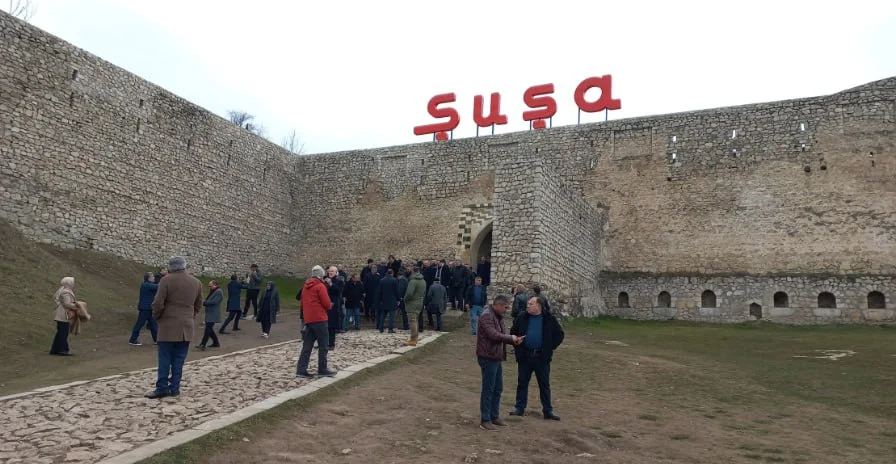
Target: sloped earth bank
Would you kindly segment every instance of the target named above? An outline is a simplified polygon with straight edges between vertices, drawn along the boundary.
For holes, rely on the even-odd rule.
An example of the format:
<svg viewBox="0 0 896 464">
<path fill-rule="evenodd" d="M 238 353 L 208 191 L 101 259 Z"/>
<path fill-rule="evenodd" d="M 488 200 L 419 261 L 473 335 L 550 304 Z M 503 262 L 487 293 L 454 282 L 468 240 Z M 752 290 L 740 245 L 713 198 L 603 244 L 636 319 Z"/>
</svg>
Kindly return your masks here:
<svg viewBox="0 0 896 464">
<path fill-rule="evenodd" d="M 156 378 L 156 371 L 152 368 L 99 379 L 63 388 L 0 401 L 0 462 L 17 463 L 96 462 L 256 403 L 285 391 L 301 387 L 311 380 L 294 378 L 300 346 L 298 340 L 248 351 L 196 360 L 185 365 L 180 397 L 151 401 L 142 395 L 151 390 Z M 337 339 L 337 349 L 329 355 L 330 366 L 338 370 L 389 353 L 403 344 L 407 334 L 380 334 L 373 331 L 349 332 Z M 312 355 L 311 372 L 316 368 L 316 350 Z"/>
<path fill-rule="evenodd" d="M 893 331 L 871 329 L 754 329 L 645 325 L 607 321 L 600 324 L 567 324 L 567 340 L 555 358 L 552 370 L 556 412 L 562 416 L 561 423 L 542 420 L 534 378 L 529 393 L 529 410 L 524 418 L 508 417 L 516 385 L 516 369 L 512 360 L 504 365 L 504 393 L 501 410 L 509 427 L 493 433 L 478 429 L 479 371 L 474 355 L 474 338 L 462 329 L 376 373 L 336 385 L 311 401 L 288 403 L 268 415 L 214 433 L 152 459 L 153 463 L 197 462 L 212 463 L 283 462 L 324 463 L 497 462 L 556 463 L 561 462 L 644 463 L 890 463 L 896 446 L 896 422 L 891 400 L 884 395 L 892 385 L 891 349 L 856 362 L 884 345 Z M 809 347 L 831 347 L 856 350 L 856 356 L 836 361 L 792 358 Z"/>
</svg>

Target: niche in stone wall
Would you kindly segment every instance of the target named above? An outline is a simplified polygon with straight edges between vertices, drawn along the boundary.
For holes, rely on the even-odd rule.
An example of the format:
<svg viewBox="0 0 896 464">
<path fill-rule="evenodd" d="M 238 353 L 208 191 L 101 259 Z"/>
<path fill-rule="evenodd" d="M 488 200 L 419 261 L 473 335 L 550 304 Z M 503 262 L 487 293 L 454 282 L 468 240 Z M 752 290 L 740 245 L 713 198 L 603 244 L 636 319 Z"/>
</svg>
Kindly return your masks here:
<svg viewBox="0 0 896 464">
<path fill-rule="evenodd" d="M 868 309 L 886 309 L 885 297 L 883 293 L 877 291 L 873 291 L 867 294 L 867 303 Z"/>
<path fill-rule="evenodd" d="M 818 297 L 818 308 L 830 309 L 834 309 L 837 307 L 835 295 L 829 292 L 821 292 Z"/>
<path fill-rule="evenodd" d="M 627 292 L 620 292 L 618 296 L 618 301 L 617 303 L 618 307 L 623 308 L 629 308 L 630 306 L 629 300 L 629 296 Z"/>
<path fill-rule="evenodd" d="M 658 294 L 657 301 L 657 307 L 664 308 L 671 308 L 671 295 L 666 291 L 662 291 Z"/>
<path fill-rule="evenodd" d="M 749 305 L 749 312 L 750 316 L 754 317 L 757 319 L 761 319 L 762 317 L 762 306 L 754 302 Z"/>
<path fill-rule="evenodd" d="M 701 298 L 701 308 L 716 308 L 716 295 L 712 290 L 707 290 L 702 293 Z"/>
<path fill-rule="evenodd" d="M 778 291 L 774 294 L 773 299 L 773 307 L 778 308 L 785 308 L 789 307 L 789 298 L 787 293 Z"/>
</svg>

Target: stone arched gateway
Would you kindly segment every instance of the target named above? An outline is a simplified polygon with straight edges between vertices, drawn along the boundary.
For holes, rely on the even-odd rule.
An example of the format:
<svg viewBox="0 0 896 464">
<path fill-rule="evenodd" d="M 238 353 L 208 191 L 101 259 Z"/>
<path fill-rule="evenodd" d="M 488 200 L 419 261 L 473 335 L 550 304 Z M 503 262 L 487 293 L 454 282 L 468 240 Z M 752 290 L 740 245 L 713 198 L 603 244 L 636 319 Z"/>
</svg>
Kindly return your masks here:
<svg viewBox="0 0 896 464">
<path fill-rule="evenodd" d="M 479 252 L 482 245 L 488 245 L 488 257 L 491 253 L 491 235 L 493 219 L 492 203 L 487 203 L 464 205 L 459 221 L 459 231 L 457 235 L 458 256 L 466 263 L 473 264 L 478 260 Z"/>
</svg>

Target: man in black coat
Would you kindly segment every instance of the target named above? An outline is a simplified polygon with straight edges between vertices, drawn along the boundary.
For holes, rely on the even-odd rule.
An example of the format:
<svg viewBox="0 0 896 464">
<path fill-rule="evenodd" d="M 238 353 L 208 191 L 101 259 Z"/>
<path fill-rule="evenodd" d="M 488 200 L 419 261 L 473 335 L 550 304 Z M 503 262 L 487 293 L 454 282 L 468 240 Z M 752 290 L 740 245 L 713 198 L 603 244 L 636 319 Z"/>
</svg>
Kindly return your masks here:
<svg viewBox="0 0 896 464">
<path fill-rule="evenodd" d="M 427 293 L 435 280 L 436 274 L 436 270 L 435 266 L 431 265 L 430 260 L 424 260 L 422 264 L 421 273 L 426 283 L 426 289 Z"/>
<path fill-rule="evenodd" d="M 465 302 L 466 290 L 470 282 L 470 270 L 465 266 L 461 260 L 457 260 L 452 270 L 451 279 L 455 301 L 455 307 L 466 312 Z"/>
<path fill-rule="evenodd" d="M 376 265 L 371 262 L 368 266 L 366 276 L 363 272 L 361 277 L 364 287 L 365 294 L 364 303 L 364 315 L 368 320 L 372 320 L 375 316 L 375 297 L 382 275 L 378 273 Z"/>
<path fill-rule="evenodd" d="M 398 281 L 393 275 L 391 269 L 389 269 L 386 276 L 379 283 L 376 292 L 375 302 L 377 322 L 377 330 L 383 333 L 385 329 L 385 321 L 387 315 L 388 317 L 388 323 L 389 333 L 394 333 L 394 322 L 395 310 L 397 309 L 399 296 L 398 293 Z"/>
<path fill-rule="evenodd" d="M 564 332 L 559 322 L 551 313 L 544 310 L 545 300 L 541 297 L 534 297 L 529 300 L 526 311 L 518 315 L 514 321 L 510 333 L 519 337 L 524 337 L 521 345 L 515 347 L 514 352 L 518 366 L 518 381 L 515 407 L 509 414 L 516 416 L 523 416 L 527 405 L 528 395 L 528 387 L 532 374 L 536 376 L 544 418 L 551 420 L 560 420 L 559 416 L 554 413 L 551 401 L 550 378 L 550 365 L 553 352 L 564 341 Z"/>
</svg>

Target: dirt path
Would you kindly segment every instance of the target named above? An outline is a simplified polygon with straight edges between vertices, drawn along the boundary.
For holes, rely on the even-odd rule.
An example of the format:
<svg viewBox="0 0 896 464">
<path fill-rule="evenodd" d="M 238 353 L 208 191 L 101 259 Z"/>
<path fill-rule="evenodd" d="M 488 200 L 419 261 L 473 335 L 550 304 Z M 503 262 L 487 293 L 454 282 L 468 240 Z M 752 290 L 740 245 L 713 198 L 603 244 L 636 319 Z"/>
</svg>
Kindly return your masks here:
<svg viewBox="0 0 896 464">
<path fill-rule="evenodd" d="M 73 381 L 90 379 L 144 368 L 155 367 L 157 363 L 156 351 L 148 330 L 141 332 L 140 341 L 145 345 L 137 347 L 129 345 L 130 328 L 118 338 L 95 338 L 89 328 L 79 335 L 69 337 L 70 347 L 75 356 L 67 357 L 50 356 L 46 351 L 35 351 L 8 358 L 0 365 L 0 396 Z M 203 352 L 191 347 L 187 361 L 297 339 L 299 332 L 298 309 L 282 311 L 268 339 L 261 338 L 260 324 L 250 319 L 240 321 L 240 331 L 219 336 L 222 348 L 210 348 Z M 201 340 L 204 328 L 202 324 L 196 323 L 193 346 Z M 202 314 L 196 319 L 201 320 Z"/>
<path fill-rule="evenodd" d="M 478 430 L 479 369 L 474 360 L 474 339 L 463 330 L 453 332 L 417 356 L 412 356 L 389 370 L 334 389 L 319 400 L 254 425 L 242 435 L 226 429 L 151 462 L 205 462 L 212 463 L 289 462 L 317 463 L 496 462 L 706 463 L 774 462 L 813 463 L 891 462 L 893 420 L 775 397 L 775 392 L 739 377 L 735 368 L 686 357 L 679 357 L 623 344 L 612 344 L 592 331 L 567 329 L 567 340 L 555 359 L 552 369 L 555 411 L 563 417 L 561 422 L 545 421 L 539 415 L 538 391 L 533 378 L 529 394 L 530 414 L 523 418 L 504 417 L 511 426 L 496 433 Z M 504 393 L 501 410 L 505 413 L 512 407 L 517 373 L 512 361 L 504 364 Z"/>
</svg>

